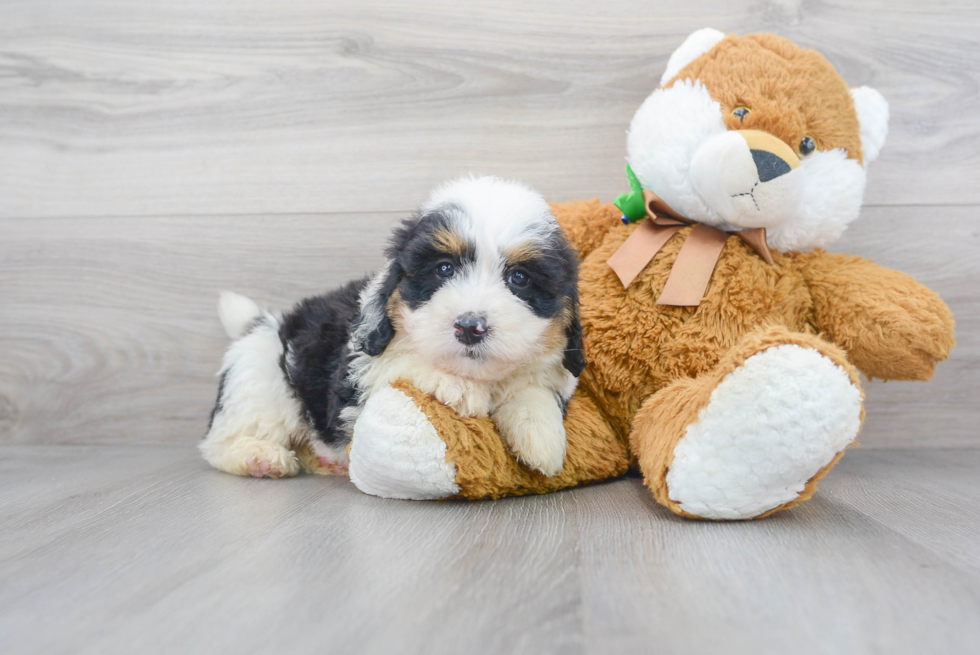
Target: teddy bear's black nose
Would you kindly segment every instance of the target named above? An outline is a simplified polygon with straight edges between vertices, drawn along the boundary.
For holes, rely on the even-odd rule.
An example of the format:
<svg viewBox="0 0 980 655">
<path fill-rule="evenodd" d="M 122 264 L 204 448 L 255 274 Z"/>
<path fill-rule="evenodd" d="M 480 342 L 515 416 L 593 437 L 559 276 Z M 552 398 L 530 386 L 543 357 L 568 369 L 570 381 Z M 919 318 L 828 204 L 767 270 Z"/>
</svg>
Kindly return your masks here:
<svg viewBox="0 0 980 655">
<path fill-rule="evenodd" d="M 482 341 L 485 337 L 488 328 L 486 318 L 471 312 L 467 312 L 459 316 L 454 323 L 455 335 L 457 340 L 467 345 L 474 345 Z"/>
<path fill-rule="evenodd" d="M 752 149 L 751 153 L 757 169 L 760 182 L 764 183 L 788 173 L 792 170 L 790 165 L 776 154 L 760 149 Z"/>
</svg>

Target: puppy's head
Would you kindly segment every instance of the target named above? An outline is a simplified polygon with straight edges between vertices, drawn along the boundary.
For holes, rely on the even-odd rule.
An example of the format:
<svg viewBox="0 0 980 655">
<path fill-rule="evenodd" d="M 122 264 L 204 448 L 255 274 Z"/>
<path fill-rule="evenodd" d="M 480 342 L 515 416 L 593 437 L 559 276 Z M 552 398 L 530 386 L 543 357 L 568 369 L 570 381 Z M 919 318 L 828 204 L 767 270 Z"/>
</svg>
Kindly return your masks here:
<svg viewBox="0 0 980 655">
<path fill-rule="evenodd" d="M 373 356 L 380 355 L 396 336 L 437 367 L 454 375 L 490 382 L 546 354 L 561 354 L 562 365 L 577 378 L 584 368 L 577 298 L 577 257 L 564 238 L 545 200 L 522 184 L 491 177 L 457 179 L 435 190 L 419 212 L 396 229 L 387 251 L 388 265 L 363 292 L 361 314 L 352 331 L 353 348 Z"/>
</svg>

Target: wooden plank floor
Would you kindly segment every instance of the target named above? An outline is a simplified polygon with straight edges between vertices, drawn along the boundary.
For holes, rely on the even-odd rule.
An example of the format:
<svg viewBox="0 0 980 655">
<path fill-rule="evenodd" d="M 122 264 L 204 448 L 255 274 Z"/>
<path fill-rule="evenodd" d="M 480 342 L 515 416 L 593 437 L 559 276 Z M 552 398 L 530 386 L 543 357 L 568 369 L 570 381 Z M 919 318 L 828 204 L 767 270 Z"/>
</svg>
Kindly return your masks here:
<svg viewBox="0 0 980 655">
<path fill-rule="evenodd" d="M 281 481 L 238 478 L 212 471 L 187 447 L 0 446 L 0 628 L 6 653 L 265 652 L 534 653 L 975 653 L 980 635 L 980 450 L 852 451 L 832 473 L 813 502 L 765 521 L 710 524 L 679 519 L 656 505 L 636 478 L 544 496 L 478 503 L 390 501 L 362 495 L 344 478 L 303 477 Z"/>
</svg>

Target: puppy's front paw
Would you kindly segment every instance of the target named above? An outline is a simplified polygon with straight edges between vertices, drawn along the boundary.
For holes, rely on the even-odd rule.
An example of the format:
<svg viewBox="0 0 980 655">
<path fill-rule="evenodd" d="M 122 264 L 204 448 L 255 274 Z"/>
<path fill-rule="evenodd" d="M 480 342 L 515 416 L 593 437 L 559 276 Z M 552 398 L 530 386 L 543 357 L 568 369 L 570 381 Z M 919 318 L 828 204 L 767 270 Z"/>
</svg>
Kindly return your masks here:
<svg viewBox="0 0 980 655">
<path fill-rule="evenodd" d="M 508 438 L 515 455 L 522 463 L 550 477 L 558 475 L 562 472 L 566 448 L 566 439 L 563 427 L 559 426 L 559 431 L 549 434 L 544 430 L 516 437 L 512 436 Z"/>
<path fill-rule="evenodd" d="M 561 473 L 566 450 L 566 438 L 561 411 L 552 394 L 545 392 L 542 398 L 534 398 L 539 394 L 526 394 L 521 398 L 503 405 L 494 412 L 493 419 L 498 429 L 519 461 L 547 476 L 554 476 Z"/>
</svg>

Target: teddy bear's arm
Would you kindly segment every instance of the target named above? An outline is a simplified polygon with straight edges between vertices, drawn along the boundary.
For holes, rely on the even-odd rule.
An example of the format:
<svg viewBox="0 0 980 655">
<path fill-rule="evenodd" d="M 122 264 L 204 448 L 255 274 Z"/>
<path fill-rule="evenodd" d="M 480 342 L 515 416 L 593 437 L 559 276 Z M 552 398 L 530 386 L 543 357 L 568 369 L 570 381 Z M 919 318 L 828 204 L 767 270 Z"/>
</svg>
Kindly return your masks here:
<svg viewBox="0 0 980 655">
<path fill-rule="evenodd" d="M 622 212 L 614 205 L 594 199 L 586 201 L 575 201 L 567 203 L 551 203 L 551 207 L 561 228 L 572 246 L 578 250 L 580 257 L 584 257 L 601 244 L 606 233 L 611 229 L 622 226 Z"/>
<path fill-rule="evenodd" d="M 593 402 L 581 391 L 577 391 L 569 404 L 565 423 L 567 446 L 563 469 L 558 475 L 548 477 L 518 463 L 489 417 L 461 417 L 453 410 L 403 379 L 371 395 L 355 425 L 350 454 L 350 476 L 355 485 L 366 493 L 392 498 L 423 499 L 452 497 L 478 499 L 544 493 L 624 475 L 630 462 L 626 441 L 616 436 Z"/>
<path fill-rule="evenodd" d="M 932 377 L 937 362 L 947 359 L 955 341 L 953 336 L 954 324 L 952 313 L 938 295 L 908 275 L 877 265 L 870 261 L 856 256 L 828 253 L 820 250 L 797 257 L 812 297 L 816 327 L 826 336 L 846 350 L 851 361 L 870 378 L 913 380 L 926 380 Z"/>
</svg>

